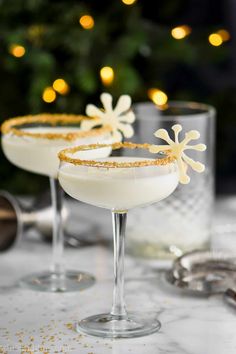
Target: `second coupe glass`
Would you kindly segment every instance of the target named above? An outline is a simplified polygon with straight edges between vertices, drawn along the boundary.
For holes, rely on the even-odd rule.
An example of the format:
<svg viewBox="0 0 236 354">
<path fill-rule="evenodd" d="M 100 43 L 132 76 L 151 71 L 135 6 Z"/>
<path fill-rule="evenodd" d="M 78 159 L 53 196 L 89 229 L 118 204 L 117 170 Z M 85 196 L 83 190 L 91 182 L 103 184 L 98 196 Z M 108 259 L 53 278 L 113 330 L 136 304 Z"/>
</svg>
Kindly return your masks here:
<svg viewBox="0 0 236 354">
<path fill-rule="evenodd" d="M 83 116 L 76 115 L 56 114 L 41 114 L 39 115 L 22 117 L 10 119 L 4 122 L 2 126 L 2 145 L 4 153 L 10 162 L 19 167 L 28 171 L 47 176 L 50 178 L 50 182 L 53 210 L 54 210 L 53 227 L 53 256 L 51 270 L 26 276 L 20 282 L 23 287 L 27 287 L 34 290 L 52 292 L 78 291 L 91 286 L 94 282 L 94 277 L 87 273 L 75 270 L 66 270 L 63 254 L 64 254 L 64 245 L 61 213 L 62 211 L 63 191 L 60 186 L 57 177 L 59 165 L 58 152 L 63 148 L 73 145 L 102 142 L 110 142 L 110 136 L 109 129 L 105 127 L 94 129 L 90 131 L 81 131 L 80 126 L 81 122 L 90 118 Z M 94 157 L 103 157 L 109 155 L 110 149 L 106 149 L 98 150 Z M 84 157 L 88 157 L 87 152 Z"/>
</svg>

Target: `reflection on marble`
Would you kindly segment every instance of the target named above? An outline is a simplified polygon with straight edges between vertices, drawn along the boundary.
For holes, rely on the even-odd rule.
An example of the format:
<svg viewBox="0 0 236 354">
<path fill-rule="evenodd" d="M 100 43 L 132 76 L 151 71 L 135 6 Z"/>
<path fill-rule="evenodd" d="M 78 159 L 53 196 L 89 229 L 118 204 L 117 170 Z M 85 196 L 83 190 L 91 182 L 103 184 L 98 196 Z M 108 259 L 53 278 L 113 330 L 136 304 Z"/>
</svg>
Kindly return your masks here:
<svg viewBox="0 0 236 354">
<path fill-rule="evenodd" d="M 66 255 L 68 267 L 75 268 L 93 273 L 97 279 L 96 285 L 79 293 L 57 294 L 39 293 L 18 288 L 17 283 L 19 277 L 34 271 L 46 269 L 50 261 L 50 246 L 35 240 L 29 241 L 25 240 L 7 252 L 0 254 L 0 352 L 13 354 L 22 353 L 27 349 L 32 353 L 48 352 L 55 353 L 62 351 L 66 353 L 83 354 L 164 354 L 236 354 L 236 338 L 235 334 L 236 320 L 236 310 L 224 302 L 221 295 L 207 297 L 194 297 L 173 287 L 165 282 L 162 269 L 155 264 L 126 256 L 126 302 L 129 310 L 146 310 L 157 311 L 162 325 L 160 332 L 149 336 L 134 339 L 112 340 L 80 335 L 74 331 L 74 325 L 77 320 L 86 316 L 106 311 L 110 309 L 112 297 L 113 258 L 111 249 L 100 246 L 96 246 L 79 249 L 66 249 Z"/>
</svg>

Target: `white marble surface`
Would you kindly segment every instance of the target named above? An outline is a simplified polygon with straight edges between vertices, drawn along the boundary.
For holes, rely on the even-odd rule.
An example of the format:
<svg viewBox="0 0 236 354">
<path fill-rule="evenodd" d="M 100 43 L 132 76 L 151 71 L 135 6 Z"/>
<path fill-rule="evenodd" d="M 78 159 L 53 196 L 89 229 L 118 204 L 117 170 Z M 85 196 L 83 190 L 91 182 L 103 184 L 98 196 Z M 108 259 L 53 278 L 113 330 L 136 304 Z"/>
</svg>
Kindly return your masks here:
<svg viewBox="0 0 236 354">
<path fill-rule="evenodd" d="M 60 352 L 80 354 L 164 354 L 236 354 L 236 309 L 232 308 L 224 302 L 221 295 L 207 297 L 193 297 L 173 288 L 164 281 L 163 272 L 143 261 L 126 256 L 126 302 L 129 310 L 149 310 L 158 312 L 162 327 L 158 333 L 137 339 L 111 340 L 79 335 L 73 328 L 76 321 L 86 316 L 110 310 L 112 295 L 112 261 L 112 251 L 108 248 L 96 246 L 78 249 L 66 249 L 66 256 L 68 267 L 88 271 L 96 276 L 97 282 L 93 287 L 78 293 L 56 294 L 40 293 L 18 288 L 17 283 L 19 277 L 35 271 L 46 270 L 50 262 L 50 245 L 34 240 L 25 240 L 7 252 L 0 253 L 0 353 L 56 353 Z M 215 221 L 219 225 L 228 224 L 232 225 L 234 221 L 234 213 L 230 214 L 224 203 L 219 202 L 217 208 Z M 230 210 L 236 210 L 235 199 L 230 201 L 232 205 Z"/>
</svg>

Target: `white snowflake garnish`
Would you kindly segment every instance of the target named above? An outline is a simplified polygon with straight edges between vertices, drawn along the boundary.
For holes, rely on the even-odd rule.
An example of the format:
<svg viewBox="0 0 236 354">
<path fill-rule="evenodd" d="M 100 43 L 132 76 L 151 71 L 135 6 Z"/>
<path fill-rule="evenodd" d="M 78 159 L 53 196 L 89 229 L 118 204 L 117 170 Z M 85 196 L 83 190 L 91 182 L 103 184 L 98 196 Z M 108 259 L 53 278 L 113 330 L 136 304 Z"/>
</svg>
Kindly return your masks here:
<svg viewBox="0 0 236 354">
<path fill-rule="evenodd" d="M 112 96 L 108 93 L 102 93 L 100 97 L 101 101 L 103 105 L 104 109 L 100 109 L 92 104 L 88 104 L 86 108 L 86 114 L 90 117 L 96 118 L 92 120 L 86 120 L 82 121 L 81 126 L 81 130 L 89 130 L 96 126 L 100 125 L 105 126 L 110 126 L 111 128 L 112 139 L 114 142 L 118 142 L 122 141 L 122 133 L 125 138 L 129 138 L 133 136 L 134 132 L 133 128 L 130 124 L 135 121 L 135 116 L 131 109 L 131 97 L 128 95 L 121 95 L 114 109 L 113 110 L 112 103 Z"/>
<path fill-rule="evenodd" d="M 177 162 L 179 173 L 179 179 L 180 183 L 184 184 L 188 184 L 190 182 L 190 178 L 187 174 L 187 165 L 191 166 L 193 170 L 200 173 L 205 170 L 205 166 L 201 163 L 192 159 L 186 155 L 184 151 L 187 150 L 206 151 L 206 144 L 188 145 L 191 140 L 196 140 L 200 138 L 200 133 L 196 130 L 192 130 L 186 133 L 185 134 L 185 138 L 179 143 L 179 134 L 182 130 L 182 125 L 177 124 L 171 127 L 174 132 L 175 141 L 171 139 L 166 129 L 161 129 L 157 130 L 154 134 L 155 136 L 164 140 L 169 144 L 167 145 L 152 145 L 149 150 L 153 153 L 157 153 L 161 151 L 171 150 L 171 155 L 175 157 Z"/>
</svg>

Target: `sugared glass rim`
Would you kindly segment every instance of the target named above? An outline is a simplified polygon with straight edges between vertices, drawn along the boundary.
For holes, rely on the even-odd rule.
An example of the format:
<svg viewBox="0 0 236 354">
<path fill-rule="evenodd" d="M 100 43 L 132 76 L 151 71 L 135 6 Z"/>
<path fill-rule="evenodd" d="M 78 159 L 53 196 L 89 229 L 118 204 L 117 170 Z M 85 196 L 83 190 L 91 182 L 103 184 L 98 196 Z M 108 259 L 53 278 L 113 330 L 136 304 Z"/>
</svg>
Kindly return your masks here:
<svg viewBox="0 0 236 354">
<path fill-rule="evenodd" d="M 89 160 L 69 157 L 68 154 L 73 154 L 80 151 L 85 151 L 102 148 L 112 148 L 112 150 L 117 150 L 123 148 L 134 150 L 135 149 L 141 149 L 148 150 L 152 145 L 147 143 L 141 144 L 134 143 L 128 142 L 119 143 L 105 144 L 96 144 L 82 145 L 69 148 L 61 150 L 58 155 L 60 161 L 70 163 L 76 165 L 88 166 L 92 167 L 115 168 L 129 168 L 136 167 L 155 166 L 166 165 L 174 162 L 177 159 L 171 154 L 171 150 L 164 151 L 164 156 L 160 158 L 156 159 L 157 158 L 151 159 L 146 159 L 138 161 L 126 162 L 109 161 Z"/>
<path fill-rule="evenodd" d="M 88 131 L 82 131 L 63 133 L 37 133 L 29 132 L 22 130 L 16 127 L 26 124 L 39 123 L 45 124 L 48 123 L 53 126 L 59 123 L 65 125 L 71 123 L 79 123 L 84 120 L 91 120 L 95 119 L 83 115 L 65 114 L 58 114 L 42 113 L 42 114 L 22 116 L 20 117 L 10 118 L 2 123 L 1 130 L 4 135 L 11 133 L 15 135 L 21 137 L 25 137 L 42 138 L 52 140 L 61 139 L 71 141 L 75 140 L 79 138 L 85 138 L 90 137 L 97 136 L 101 134 L 111 132 L 111 127 L 107 125 L 102 127 L 92 129 Z"/>
</svg>

